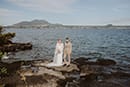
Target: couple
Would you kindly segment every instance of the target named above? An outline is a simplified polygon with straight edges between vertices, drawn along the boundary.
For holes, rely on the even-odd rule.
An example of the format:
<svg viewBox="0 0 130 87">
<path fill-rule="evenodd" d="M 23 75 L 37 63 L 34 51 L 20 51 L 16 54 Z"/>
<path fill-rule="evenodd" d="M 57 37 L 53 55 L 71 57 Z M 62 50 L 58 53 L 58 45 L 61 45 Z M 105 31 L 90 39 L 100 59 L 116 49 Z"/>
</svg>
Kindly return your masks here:
<svg viewBox="0 0 130 87">
<path fill-rule="evenodd" d="M 72 44 L 69 38 L 66 38 L 66 40 L 64 44 L 63 43 L 61 39 L 58 39 L 55 50 L 54 59 L 53 57 L 53 62 L 46 65 L 49 67 L 54 66 L 56 66 L 69 65 L 70 65 L 71 58 L 70 60 L 71 56 L 72 48 Z M 63 58 L 64 56 L 64 60 L 63 62 Z M 68 60 L 66 58 L 67 56 Z M 68 61 L 68 62 L 67 63 L 67 61 Z"/>
</svg>

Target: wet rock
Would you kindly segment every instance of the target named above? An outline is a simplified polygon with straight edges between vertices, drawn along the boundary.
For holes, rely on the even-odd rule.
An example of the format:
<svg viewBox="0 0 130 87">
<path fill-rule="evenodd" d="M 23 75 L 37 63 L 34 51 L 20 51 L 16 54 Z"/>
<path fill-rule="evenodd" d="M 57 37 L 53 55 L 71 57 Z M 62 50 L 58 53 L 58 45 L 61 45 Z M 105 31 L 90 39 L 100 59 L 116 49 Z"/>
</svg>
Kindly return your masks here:
<svg viewBox="0 0 130 87">
<path fill-rule="evenodd" d="M 69 78 L 59 80 L 57 81 L 58 85 L 57 87 L 80 87 L 78 86 L 79 84 L 80 83 L 76 80 L 74 79 L 76 78 L 71 77 L 67 77 Z"/>
<path fill-rule="evenodd" d="M 87 58 L 81 57 L 82 58 L 75 59 L 74 61 L 78 66 L 79 64 L 79 66 L 88 64 L 91 65 L 105 65 L 103 66 L 108 65 L 115 65 L 117 63 L 113 60 L 109 59 L 98 59 L 95 61 L 91 61 Z"/>
<path fill-rule="evenodd" d="M 65 87 L 65 86 L 67 82 L 66 80 L 61 79 L 57 81 L 58 86 L 56 87 Z"/>
<path fill-rule="evenodd" d="M 32 49 L 32 44 L 30 43 L 11 43 L 13 44 L 8 44 L 1 46 L 0 47 L 0 51 L 5 52 L 12 52 L 24 50 L 28 50 Z"/>
<path fill-rule="evenodd" d="M 109 59 L 97 59 L 97 61 L 95 61 L 99 64 L 97 65 L 115 65 L 117 63 L 113 60 Z"/>
<path fill-rule="evenodd" d="M 112 72 L 111 75 L 113 77 L 129 77 L 130 79 L 130 73 L 129 73 L 122 71 L 115 71 L 117 72 Z"/>
<path fill-rule="evenodd" d="M 125 84 L 129 84 L 128 82 L 130 77 L 130 73 L 128 67 L 122 68 L 124 67 L 116 66 L 116 62 L 114 60 L 108 59 L 99 59 L 96 61 L 90 61 L 89 59 L 83 58 L 78 59 L 74 60 L 75 64 L 77 64 L 79 69 L 80 69 L 80 79 L 77 80 L 78 84 L 77 84 L 78 86 L 76 87 L 129 87 L 129 86 Z M 72 81 L 70 82 L 73 84 L 76 84 L 72 82 L 74 81 Z M 122 81 L 122 85 L 121 83 Z"/>
<path fill-rule="evenodd" d="M 81 57 L 76 59 L 75 58 L 74 63 L 76 63 L 78 65 L 86 65 L 88 61 L 88 59 L 84 57 Z"/>
<path fill-rule="evenodd" d="M 16 49 L 23 50 L 32 49 L 32 44 L 30 43 L 16 43 L 14 44 L 16 47 Z"/>
<path fill-rule="evenodd" d="M 85 79 L 80 81 L 81 82 L 79 86 L 80 87 L 126 87 L 121 85 L 117 83 L 112 82 L 114 83 L 105 81 L 102 82 L 94 81 L 88 81 L 88 79 Z"/>
<path fill-rule="evenodd" d="M 98 65 L 98 62 L 94 61 L 91 61 L 91 59 L 83 57 L 81 57 L 79 58 L 74 60 L 73 62 L 77 65 L 78 65 L 78 67 L 82 66 L 83 65 Z"/>
<path fill-rule="evenodd" d="M 27 84 L 31 85 L 42 84 L 47 83 L 47 81 L 45 77 L 43 77 L 44 75 L 43 76 L 41 75 L 37 76 L 29 76 L 25 77 L 28 78 L 26 80 Z"/>
<path fill-rule="evenodd" d="M 80 76 L 83 76 L 90 75 L 92 72 L 93 74 L 97 73 L 97 68 L 98 70 L 97 66 L 93 67 L 88 65 L 84 65 L 80 67 Z"/>
<path fill-rule="evenodd" d="M 5 87 L 56 87 L 57 85 L 56 81 L 59 80 L 54 76 L 53 76 L 46 74 L 42 74 L 44 75 L 34 76 L 36 75 L 32 76 L 26 76 L 26 81 L 20 79 L 20 77 L 16 75 L 9 78 L 4 78 L 2 79 L 2 83 L 4 83 Z"/>
<path fill-rule="evenodd" d="M 1 78 L 2 77 L 7 75 L 11 75 L 15 73 L 16 73 L 17 70 L 20 69 L 21 65 L 21 62 L 5 63 L 1 62 L 0 62 L 0 68 L 4 67 L 5 68 L 7 73 L 0 73 Z"/>
<path fill-rule="evenodd" d="M 5 77 L 0 79 L 0 84 L 13 85 L 16 85 L 16 83 L 23 84 L 24 84 L 24 82 L 20 80 L 20 76 L 18 74 L 14 74 L 12 75 L 11 75 L 7 77 Z M 11 87 L 10 85 L 9 87 Z M 15 86 L 11 86 L 13 87 Z"/>
</svg>

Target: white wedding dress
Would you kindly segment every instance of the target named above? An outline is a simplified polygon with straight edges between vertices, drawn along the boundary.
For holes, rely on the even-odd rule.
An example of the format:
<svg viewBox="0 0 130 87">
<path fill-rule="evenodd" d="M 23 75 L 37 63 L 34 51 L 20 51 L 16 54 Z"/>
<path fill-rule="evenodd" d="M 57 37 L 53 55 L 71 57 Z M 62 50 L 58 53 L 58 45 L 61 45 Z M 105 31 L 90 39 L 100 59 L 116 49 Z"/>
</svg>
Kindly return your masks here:
<svg viewBox="0 0 130 87">
<path fill-rule="evenodd" d="M 57 43 L 56 46 L 54 55 L 53 62 L 46 65 L 49 67 L 58 66 L 62 66 L 63 64 L 63 57 L 62 59 L 63 55 L 63 51 L 64 47 L 63 43 Z"/>
</svg>

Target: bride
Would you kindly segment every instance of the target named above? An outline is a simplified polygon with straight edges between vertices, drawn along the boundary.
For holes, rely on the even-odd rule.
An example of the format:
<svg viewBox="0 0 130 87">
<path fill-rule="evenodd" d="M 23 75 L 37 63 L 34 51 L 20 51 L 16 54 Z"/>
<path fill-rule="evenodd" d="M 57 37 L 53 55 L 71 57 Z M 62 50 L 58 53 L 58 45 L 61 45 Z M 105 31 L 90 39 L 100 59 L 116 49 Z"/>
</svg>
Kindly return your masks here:
<svg viewBox="0 0 130 87">
<path fill-rule="evenodd" d="M 63 60 L 62 55 L 63 57 L 63 52 L 64 46 L 61 39 L 58 39 L 55 50 L 53 61 L 52 63 L 47 64 L 48 67 L 55 66 L 62 66 L 63 64 Z"/>
</svg>

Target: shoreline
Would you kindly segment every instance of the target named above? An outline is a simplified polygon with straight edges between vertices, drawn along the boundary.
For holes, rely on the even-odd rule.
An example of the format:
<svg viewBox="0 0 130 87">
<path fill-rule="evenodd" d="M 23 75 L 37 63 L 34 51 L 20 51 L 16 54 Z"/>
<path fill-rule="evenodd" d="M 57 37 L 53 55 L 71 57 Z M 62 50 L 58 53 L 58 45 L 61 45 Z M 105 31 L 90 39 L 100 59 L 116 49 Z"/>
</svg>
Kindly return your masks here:
<svg viewBox="0 0 130 87">
<path fill-rule="evenodd" d="M 121 26 L 81 26 L 79 25 L 80 26 L 76 25 L 78 26 L 67 25 L 63 26 L 65 25 L 61 26 L 41 26 L 43 27 L 39 26 L 4 26 L 5 29 L 9 29 L 13 28 L 16 29 L 51 29 L 49 28 L 56 29 L 130 29 L 130 26 L 123 26 L 125 25 Z"/>
</svg>

